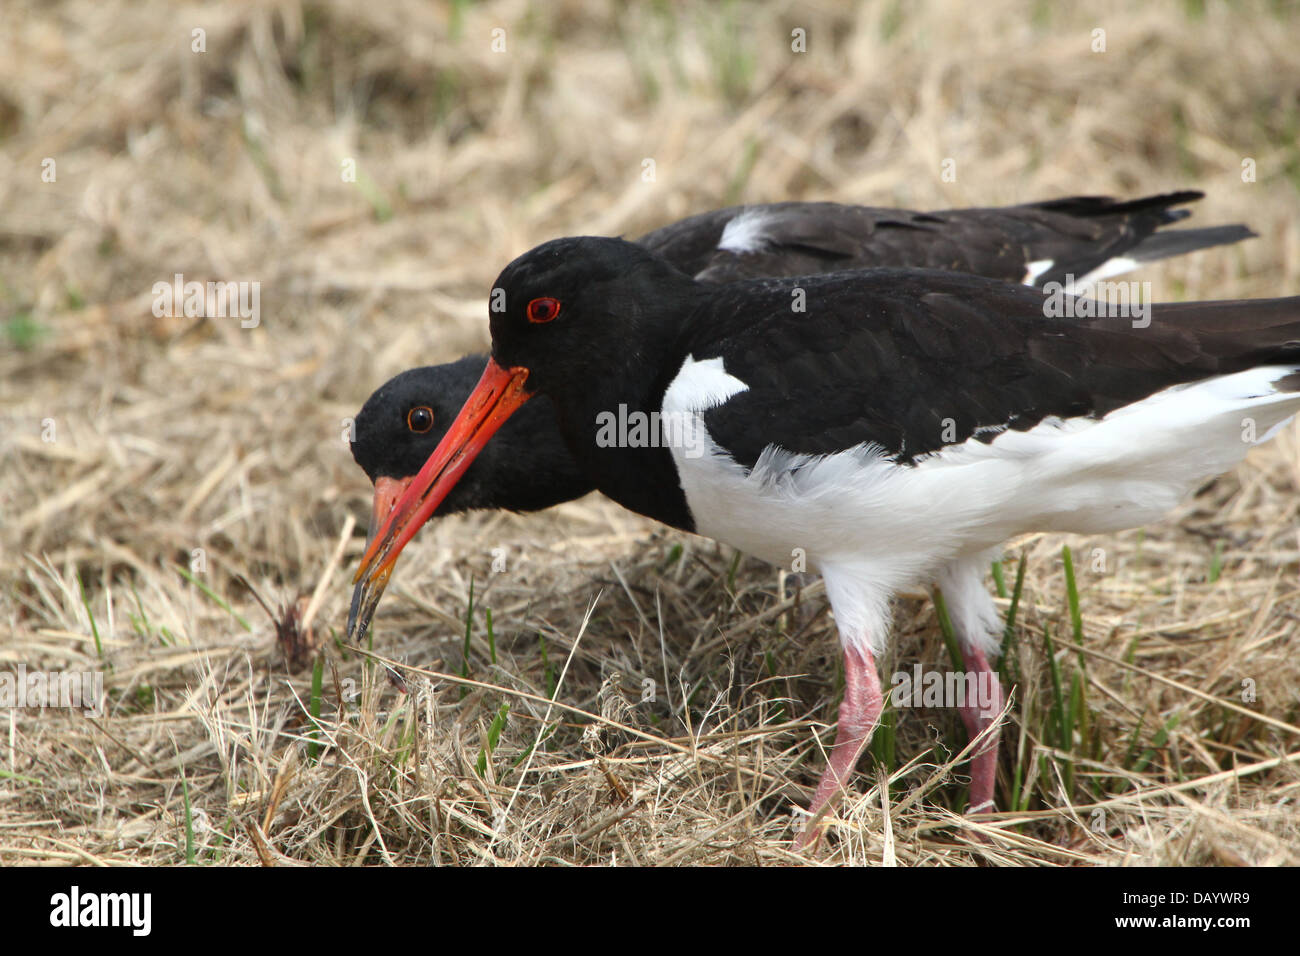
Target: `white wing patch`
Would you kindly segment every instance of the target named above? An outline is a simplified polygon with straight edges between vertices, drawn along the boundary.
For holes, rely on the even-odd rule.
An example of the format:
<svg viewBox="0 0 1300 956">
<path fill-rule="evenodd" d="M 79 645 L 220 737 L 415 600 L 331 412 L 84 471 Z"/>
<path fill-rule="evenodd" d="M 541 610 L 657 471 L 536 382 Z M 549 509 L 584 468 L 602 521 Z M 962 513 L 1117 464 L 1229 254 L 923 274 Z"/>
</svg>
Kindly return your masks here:
<svg viewBox="0 0 1300 956">
<path fill-rule="evenodd" d="M 1042 259 L 1027 263 L 1026 268 L 1026 274 L 1021 283 L 1027 286 L 1035 286 L 1039 277 L 1052 268 L 1055 263 L 1053 259 Z"/>
<path fill-rule="evenodd" d="M 1131 257 L 1117 256 L 1106 260 L 1084 276 L 1075 276 L 1073 282 L 1064 283 L 1064 292 L 1074 295 L 1079 287 L 1131 271 L 1139 267 L 1139 262 Z M 1053 259 L 1042 259 L 1027 263 L 1025 276 L 1022 280 L 1023 285 L 1034 287 L 1038 285 L 1038 280 L 1056 264 Z"/>
<path fill-rule="evenodd" d="M 1101 281 L 1114 276 L 1123 274 L 1138 268 L 1139 262 L 1132 258 L 1125 256 L 1117 256 L 1107 260 L 1088 273 L 1081 277 L 1076 277 L 1074 285 L 1079 286 Z M 1073 288 L 1067 288 L 1067 292 L 1073 292 Z"/>
<path fill-rule="evenodd" d="M 743 211 L 727 223 L 718 244 L 718 249 L 740 254 L 755 252 L 763 248 L 768 240 L 763 233 L 769 217 L 763 211 L 755 210 Z"/>
<path fill-rule="evenodd" d="M 723 404 L 733 396 L 748 389 L 748 385 L 726 371 L 721 357 L 697 361 L 689 354 L 683 364 L 665 392 L 663 403 L 663 412 L 673 414 L 698 413 Z"/>
</svg>

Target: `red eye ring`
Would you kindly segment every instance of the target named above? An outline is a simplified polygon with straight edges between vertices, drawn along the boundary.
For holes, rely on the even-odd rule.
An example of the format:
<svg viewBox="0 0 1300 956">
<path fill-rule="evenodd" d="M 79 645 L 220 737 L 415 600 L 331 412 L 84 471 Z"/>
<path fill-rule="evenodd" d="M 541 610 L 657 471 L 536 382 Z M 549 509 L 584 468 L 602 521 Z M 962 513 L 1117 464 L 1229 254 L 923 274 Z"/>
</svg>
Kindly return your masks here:
<svg viewBox="0 0 1300 956">
<path fill-rule="evenodd" d="M 527 304 L 526 315 L 529 322 L 536 324 L 549 323 L 559 316 L 561 308 L 560 300 L 550 297 L 540 297 L 532 300 Z"/>
<path fill-rule="evenodd" d="M 429 406 L 418 406 L 410 409 L 406 418 L 409 430 L 416 433 L 427 433 L 434 425 L 434 414 Z"/>
</svg>

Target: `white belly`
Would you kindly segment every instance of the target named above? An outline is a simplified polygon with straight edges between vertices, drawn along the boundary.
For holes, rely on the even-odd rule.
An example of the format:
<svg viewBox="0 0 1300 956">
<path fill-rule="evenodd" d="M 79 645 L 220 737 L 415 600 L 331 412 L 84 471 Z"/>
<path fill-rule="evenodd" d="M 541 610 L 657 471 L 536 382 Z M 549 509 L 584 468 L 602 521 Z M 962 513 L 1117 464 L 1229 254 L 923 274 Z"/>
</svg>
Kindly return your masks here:
<svg viewBox="0 0 1300 956">
<path fill-rule="evenodd" d="M 852 567 L 855 575 L 888 590 L 927 585 L 947 562 L 995 547 L 1016 535 L 1036 531 L 1096 533 L 1143 525 L 1159 518 L 1202 481 L 1232 468 L 1253 445 L 1268 439 L 1300 408 L 1300 393 L 1276 391 L 1272 384 L 1295 368 L 1264 367 L 1165 390 L 1100 419 L 1049 419 L 1027 432 L 1005 431 L 988 444 L 973 439 L 908 465 L 893 464 L 876 449 L 861 446 L 827 456 L 795 455 L 770 446 L 748 473 L 713 442 L 699 419 L 694 451 L 673 447 L 674 462 L 698 531 L 785 568 L 803 556 L 809 569 Z M 698 415 L 745 389 L 744 384 L 725 372 L 719 359 L 696 363 L 689 358 L 665 395 L 664 413 Z"/>
</svg>

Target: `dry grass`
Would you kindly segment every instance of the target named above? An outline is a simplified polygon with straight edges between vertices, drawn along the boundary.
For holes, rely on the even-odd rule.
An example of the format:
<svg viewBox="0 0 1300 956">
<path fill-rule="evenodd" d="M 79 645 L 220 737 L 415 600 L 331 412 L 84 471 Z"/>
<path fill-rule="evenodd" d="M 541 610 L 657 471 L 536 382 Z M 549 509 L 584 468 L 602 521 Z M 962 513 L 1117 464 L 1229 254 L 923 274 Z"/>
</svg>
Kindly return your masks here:
<svg viewBox="0 0 1300 956">
<path fill-rule="evenodd" d="M 336 643 L 362 538 L 344 522 L 368 508 L 368 487 L 341 439 L 343 424 L 377 383 L 410 364 L 444 360 L 486 343 L 483 296 L 501 265 L 536 242 L 567 232 L 633 233 L 725 202 L 809 198 L 927 207 L 1014 202 L 1078 192 L 1125 194 L 1203 187 L 1197 223 L 1248 221 L 1262 238 L 1151 269 L 1158 299 L 1300 293 L 1297 13 L 1284 6 L 1114 0 L 1089 11 L 1012 3 L 833 4 L 620 5 L 597 3 L 258 2 L 178 7 L 160 0 L 12 0 L 0 11 L 0 422 L 0 666 L 105 671 L 108 713 L 20 710 L 0 714 L 0 862 L 170 864 L 193 859 L 224 863 L 789 863 L 790 809 L 816 778 L 837 700 L 837 648 L 819 584 L 792 596 L 770 569 L 713 544 L 664 531 L 595 497 L 534 517 L 485 514 L 444 520 L 409 547 L 379 619 L 375 652 L 404 664 L 408 694 Z M 909 864 L 1296 864 L 1300 824 L 1299 443 L 1293 430 L 1149 531 L 1073 543 L 1080 568 L 1086 671 L 1072 648 L 1058 538 L 1033 539 L 1015 656 L 1021 677 L 1008 718 L 999 795 L 1005 807 L 1018 767 L 1030 770 L 1022 810 L 997 818 L 987 847 L 960 816 L 963 730 L 950 710 L 899 713 L 891 762 L 864 761 L 859 797 L 842 807 L 825 860 Z M 262 322 L 152 316 L 152 286 L 180 271 L 187 279 L 260 281 Z M 322 588 L 310 632 L 325 654 L 319 738 L 311 745 L 312 667 L 290 670 L 274 625 L 235 575 L 279 606 Z M 1052 689 L 1043 629 L 1056 640 L 1063 679 L 1085 681 L 1087 729 L 1061 750 L 1049 735 Z M 900 601 L 894 666 L 943 666 L 944 650 L 928 603 Z M 466 681 L 460 679 L 470 581 L 476 582 Z M 476 766 L 504 703 L 509 715 L 481 775 Z M 789 52 L 793 28 L 807 29 L 808 53 Z M 1107 52 L 1089 50 L 1094 27 L 1107 29 Z M 492 28 L 505 27 L 507 52 L 491 52 Z M 206 53 L 190 52 L 193 28 L 206 29 Z M 1244 157 L 1257 161 L 1258 182 L 1241 181 Z M 359 183 L 341 180 L 344 159 L 356 159 Z M 57 182 L 40 180 L 45 157 L 57 161 Z"/>
</svg>

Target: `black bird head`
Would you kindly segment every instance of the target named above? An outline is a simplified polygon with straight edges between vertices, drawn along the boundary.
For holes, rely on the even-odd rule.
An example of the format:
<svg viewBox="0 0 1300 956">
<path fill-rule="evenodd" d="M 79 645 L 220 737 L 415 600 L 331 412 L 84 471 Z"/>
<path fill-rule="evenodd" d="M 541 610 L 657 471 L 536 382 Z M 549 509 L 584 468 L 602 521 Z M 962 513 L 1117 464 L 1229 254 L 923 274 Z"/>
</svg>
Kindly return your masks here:
<svg viewBox="0 0 1300 956">
<path fill-rule="evenodd" d="M 530 394 L 551 394 L 593 374 L 614 375 L 645 365 L 647 346 L 671 337 L 674 326 L 668 316 L 683 317 L 697 283 L 658 256 L 631 242 L 597 236 L 554 239 L 517 258 L 504 269 L 493 286 L 490 313 L 493 361 L 504 369 L 528 369 L 524 390 Z"/>
<path fill-rule="evenodd" d="M 482 374 L 489 359 L 479 354 L 442 365 L 405 370 L 372 393 L 356 417 L 351 451 L 355 460 L 371 480 L 375 488 L 367 542 L 369 546 L 395 506 L 444 437 Z M 534 511 L 572 500 L 593 490 L 593 483 L 581 474 L 565 446 L 548 399 L 543 397 L 519 410 L 501 429 L 433 512 L 442 515 L 482 508 Z M 361 594 L 357 589 L 349 619 L 349 632 L 355 627 Z"/>
<path fill-rule="evenodd" d="M 488 448 L 497 449 L 493 466 L 481 470 L 488 476 L 498 464 L 532 471 L 543 485 L 549 484 L 551 463 L 510 448 L 509 441 L 487 442 L 536 395 L 577 387 L 594 375 L 613 380 L 653 365 L 655 341 L 675 338 L 674 318 L 685 324 L 696 282 L 644 248 L 618 239 L 583 237 L 552 240 L 515 259 L 498 277 L 489 300 L 493 354 L 454 421 L 442 427 L 447 418 L 414 378 L 421 370 L 399 376 L 374 395 L 358 419 L 356 459 L 378 484 L 372 536 L 357 575 L 348 635 L 363 635 L 401 550 L 426 520 L 447 505 L 459 482 L 471 479 L 473 461 Z M 483 506 L 510 506 L 484 495 L 486 479 L 469 488 L 453 510 Z M 430 437 L 416 444 L 400 431 L 422 429 L 431 418 L 425 435 L 440 437 L 416 475 L 407 471 L 435 441 Z M 516 429 L 532 428 L 538 420 L 558 435 L 551 409 L 542 408 L 515 424 Z M 398 495 L 380 505 L 378 486 L 386 477 L 401 484 L 385 487 Z M 361 433 L 371 417 L 383 423 L 373 435 Z M 400 435 L 409 448 L 385 447 Z"/>
<path fill-rule="evenodd" d="M 474 354 L 450 363 L 407 370 L 392 378 L 373 393 L 356 416 L 351 454 L 377 488 L 372 533 L 438 446 L 483 373 L 488 357 Z M 548 400 L 542 399 L 523 408 L 505 424 L 435 511 L 442 515 L 483 508 L 529 511 L 540 510 L 587 494 L 594 486 L 579 473 L 563 443 Z"/>
</svg>

